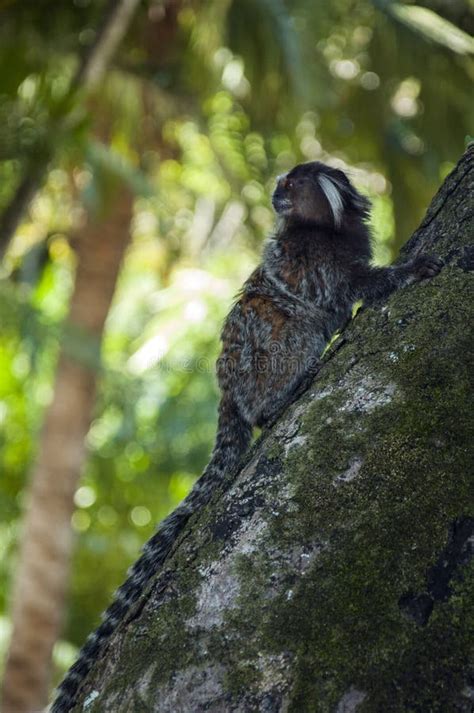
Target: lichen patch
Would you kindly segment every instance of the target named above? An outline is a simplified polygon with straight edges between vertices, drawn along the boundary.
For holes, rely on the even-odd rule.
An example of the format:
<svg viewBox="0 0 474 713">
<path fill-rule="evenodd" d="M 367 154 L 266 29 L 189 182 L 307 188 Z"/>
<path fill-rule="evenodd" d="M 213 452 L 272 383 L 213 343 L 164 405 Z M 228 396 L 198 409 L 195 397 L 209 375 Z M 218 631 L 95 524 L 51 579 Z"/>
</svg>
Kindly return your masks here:
<svg viewBox="0 0 474 713">
<path fill-rule="evenodd" d="M 307 436 L 297 435 L 290 441 L 285 443 L 284 452 L 286 457 L 291 449 L 296 447 L 303 446 L 307 440 Z"/>
<path fill-rule="evenodd" d="M 359 690 L 354 687 L 351 687 L 348 692 L 344 694 L 344 695 L 339 702 L 336 709 L 336 713 L 355 713 L 359 705 L 364 701 L 366 697 L 366 693 Z"/>
<path fill-rule="evenodd" d="M 203 667 L 191 666 L 177 673 L 168 685 L 159 689 L 156 696 L 151 713 L 177 713 L 177 711 L 197 711 L 204 710 L 214 713 L 226 710 L 225 706 L 223 684 L 224 668 L 221 664 Z"/>
<path fill-rule="evenodd" d="M 353 384 L 354 388 L 349 390 L 349 397 L 338 410 L 342 412 L 362 412 L 369 413 L 376 409 L 391 403 L 396 392 L 396 386 L 393 382 L 384 383 L 372 376 L 365 376 L 362 380 Z"/>
<path fill-rule="evenodd" d="M 336 477 L 334 481 L 334 485 L 350 482 L 356 478 L 360 471 L 363 464 L 363 460 L 357 456 L 351 460 L 348 468 L 341 474 Z"/>
<path fill-rule="evenodd" d="M 209 630 L 222 624 L 225 612 L 234 606 L 240 590 L 239 580 L 233 571 L 231 560 L 227 559 L 222 562 L 215 562 L 203 572 L 203 580 L 197 595 L 195 613 L 187 622 L 187 629 L 200 628 Z"/>
</svg>

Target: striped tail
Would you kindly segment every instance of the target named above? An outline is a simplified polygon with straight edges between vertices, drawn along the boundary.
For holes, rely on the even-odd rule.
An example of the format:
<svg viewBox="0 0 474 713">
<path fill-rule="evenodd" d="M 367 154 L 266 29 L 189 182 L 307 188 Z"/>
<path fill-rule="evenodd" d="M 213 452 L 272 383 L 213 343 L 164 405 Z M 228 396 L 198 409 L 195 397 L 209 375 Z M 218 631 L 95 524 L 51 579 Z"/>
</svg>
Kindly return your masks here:
<svg viewBox="0 0 474 713">
<path fill-rule="evenodd" d="M 165 561 L 174 543 L 192 515 L 208 503 L 214 491 L 223 481 L 226 475 L 233 475 L 251 440 L 252 426 L 241 417 L 236 406 L 222 399 L 219 409 L 219 421 L 216 441 L 209 464 L 188 495 L 182 502 L 160 525 L 157 531 L 145 545 L 141 556 L 130 569 L 128 579 L 117 589 L 112 603 L 102 616 L 102 623 L 87 639 L 79 654 L 78 659 L 66 675 L 58 689 L 57 696 L 49 713 L 67 713 L 74 707 L 80 687 L 99 655 L 118 626 L 123 621 L 130 609 L 139 599 L 147 584 Z"/>
</svg>

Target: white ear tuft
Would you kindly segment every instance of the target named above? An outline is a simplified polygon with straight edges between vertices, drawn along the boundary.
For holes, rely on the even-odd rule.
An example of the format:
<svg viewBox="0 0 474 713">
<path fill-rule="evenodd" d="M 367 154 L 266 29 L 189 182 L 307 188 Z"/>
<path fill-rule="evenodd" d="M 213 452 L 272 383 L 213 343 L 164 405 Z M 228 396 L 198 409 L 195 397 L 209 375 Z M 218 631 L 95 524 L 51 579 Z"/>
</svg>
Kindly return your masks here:
<svg viewBox="0 0 474 713">
<path fill-rule="evenodd" d="M 333 215 L 335 225 L 338 227 L 341 223 L 344 205 L 338 186 L 327 176 L 323 175 L 318 175 L 317 179 L 326 198 L 327 199 Z"/>
</svg>

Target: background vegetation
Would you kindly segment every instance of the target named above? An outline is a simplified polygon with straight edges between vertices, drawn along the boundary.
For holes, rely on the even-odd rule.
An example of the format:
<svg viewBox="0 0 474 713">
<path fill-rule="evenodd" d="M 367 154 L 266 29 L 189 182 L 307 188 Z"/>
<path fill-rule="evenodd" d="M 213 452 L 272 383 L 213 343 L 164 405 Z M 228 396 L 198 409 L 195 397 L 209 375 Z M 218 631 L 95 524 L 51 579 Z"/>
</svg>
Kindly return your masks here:
<svg viewBox="0 0 474 713">
<path fill-rule="evenodd" d="M 0 241 L 5 251 L 0 283 L 0 646 L 5 647 L 8 634 L 8 596 L 28 476 L 35 459 L 44 411 L 51 399 L 60 339 L 73 350 L 83 349 L 98 371 L 100 387 L 93 422 L 87 437 L 88 454 L 72 520 L 77 540 L 66 629 L 55 660 L 60 669 L 68 664 L 156 524 L 183 497 L 207 461 L 214 434 L 217 393 L 213 373 L 220 324 L 238 288 L 256 262 L 263 238 L 273 229 L 269 197 L 275 176 L 301 160 L 320 159 L 346 168 L 373 200 L 377 261 L 389 262 L 418 223 L 434 191 L 462 153 L 472 117 L 472 0 L 427 0 L 418 4 L 385 0 L 179 0 L 142 2 L 120 48 L 100 83 L 88 89 L 72 81 L 79 60 L 93 44 L 107 7 L 99 0 L 24 1 L 0 1 L 0 210 L 11 216 L 22 180 L 34 176 L 41 188 L 26 211 L 21 208 L 13 240 L 0 222 Z M 106 327 L 101 358 L 62 330 L 75 273 L 75 241 L 85 213 L 106 214 L 119 180 L 128 184 L 135 196 L 132 237 Z"/>
</svg>

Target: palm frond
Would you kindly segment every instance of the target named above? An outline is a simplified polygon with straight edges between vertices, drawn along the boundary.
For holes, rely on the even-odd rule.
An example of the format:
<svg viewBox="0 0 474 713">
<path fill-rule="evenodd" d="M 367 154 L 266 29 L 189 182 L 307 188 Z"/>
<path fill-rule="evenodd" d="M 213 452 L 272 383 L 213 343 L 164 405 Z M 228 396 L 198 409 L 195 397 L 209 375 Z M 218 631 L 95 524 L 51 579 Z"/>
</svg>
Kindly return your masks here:
<svg viewBox="0 0 474 713">
<path fill-rule="evenodd" d="M 474 38 L 449 21 L 428 8 L 415 5 L 407 5 L 391 0 L 373 0 L 374 4 L 397 22 L 404 25 L 426 40 L 445 47 L 458 54 L 465 55 L 474 54 Z"/>
</svg>

